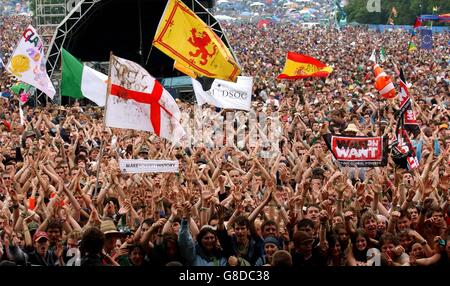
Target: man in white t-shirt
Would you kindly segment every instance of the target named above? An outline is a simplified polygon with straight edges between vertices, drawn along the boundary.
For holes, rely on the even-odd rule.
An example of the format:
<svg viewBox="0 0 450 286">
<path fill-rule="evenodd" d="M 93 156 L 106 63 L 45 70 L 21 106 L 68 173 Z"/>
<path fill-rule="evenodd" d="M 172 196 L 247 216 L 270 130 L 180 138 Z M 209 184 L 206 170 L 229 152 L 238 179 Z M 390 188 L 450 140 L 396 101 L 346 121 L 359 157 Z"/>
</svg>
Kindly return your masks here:
<svg viewBox="0 0 450 286">
<path fill-rule="evenodd" d="M 269 97 L 266 102 L 266 106 L 270 106 L 271 105 L 276 107 L 277 108 L 278 108 L 280 104 L 279 102 L 280 101 L 275 98 L 275 94 L 274 92 L 270 92 L 269 95 Z"/>
</svg>

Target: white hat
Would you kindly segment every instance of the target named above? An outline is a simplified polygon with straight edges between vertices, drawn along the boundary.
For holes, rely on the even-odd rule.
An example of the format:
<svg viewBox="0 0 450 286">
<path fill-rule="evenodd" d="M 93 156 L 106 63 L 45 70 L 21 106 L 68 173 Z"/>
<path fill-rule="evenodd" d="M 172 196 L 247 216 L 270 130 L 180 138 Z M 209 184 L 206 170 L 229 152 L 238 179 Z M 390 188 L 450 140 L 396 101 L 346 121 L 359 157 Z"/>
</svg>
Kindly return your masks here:
<svg viewBox="0 0 450 286">
<path fill-rule="evenodd" d="M 358 133 L 360 132 L 358 128 L 357 128 L 355 124 L 351 123 L 350 123 L 344 131 L 345 132 L 354 132 Z"/>
</svg>

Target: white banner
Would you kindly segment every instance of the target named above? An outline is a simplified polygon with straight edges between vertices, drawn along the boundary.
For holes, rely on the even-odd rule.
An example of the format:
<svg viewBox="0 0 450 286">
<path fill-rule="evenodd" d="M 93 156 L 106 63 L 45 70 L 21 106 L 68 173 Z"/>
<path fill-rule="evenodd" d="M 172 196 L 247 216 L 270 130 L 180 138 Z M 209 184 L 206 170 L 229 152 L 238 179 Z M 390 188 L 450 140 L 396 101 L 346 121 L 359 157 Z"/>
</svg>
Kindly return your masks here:
<svg viewBox="0 0 450 286">
<path fill-rule="evenodd" d="M 206 92 L 203 90 L 201 84 L 193 78 L 192 82 L 195 93 L 197 99 L 198 105 L 202 105 L 206 103 L 222 108 L 244 110 L 249 111 L 251 107 L 251 99 L 253 82 L 253 78 L 251 77 L 238 76 L 237 83 L 215 79 L 210 90 Z"/>
<path fill-rule="evenodd" d="M 27 29 L 23 33 L 17 47 L 11 57 L 7 66 L 7 70 L 14 75 L 21 81 L 29 84 L 39 89 L 52 99 L 56 92 L 51 82 L 46 70 L 46 61 L 43 43 L 36 31 L 30 24 Z"/>
<path fill-rule="evenodd" d="M 176 160 L 172 161 L 168 160 L 153 160 L 135 159 L 131 159 L 125 160 L 119 159 L 119 166 L 122 173 L 132 174 L 137 173 L 175 173 L 179 171 L 179 162 Z"/>
</svg>

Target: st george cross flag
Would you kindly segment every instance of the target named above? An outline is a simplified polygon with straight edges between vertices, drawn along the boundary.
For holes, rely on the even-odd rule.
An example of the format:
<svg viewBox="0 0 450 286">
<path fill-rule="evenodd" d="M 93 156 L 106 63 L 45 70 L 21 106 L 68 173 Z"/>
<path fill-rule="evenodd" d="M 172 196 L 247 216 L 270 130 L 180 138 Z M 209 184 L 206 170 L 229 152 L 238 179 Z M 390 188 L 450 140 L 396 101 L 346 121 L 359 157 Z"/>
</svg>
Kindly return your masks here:
<svg viewBox="0 0 450 286">
<path fill-rule="evenodd" d="M 7 70 L 15 76 L 21 81 L 29 84 L 39 89 L 52 99 L 56 92 L 51 82 L 46 70 L 46 59 L 44 53 L 44 44 L 34 28 L 30 24 L 27 29 L 23 33 L 16 48 L 11 57 L 7 66 Z"/>
<path fill-rule="evenodd" d="M 179 122 L 181 115 L 180 111 L 174 99 L 162 86 L 158 81 L 154 78 L 142 67 L 136 63 L 118 57 L 112 56 L 111 61 L 111 82 L 110 93 L 107 100 L 106 114 L 105 122 L 107 126 L 112 127 L 139 130 L 152 132 L 175 143 L 179 141 L 185 134 L 184 130 Z"/>
</svg>

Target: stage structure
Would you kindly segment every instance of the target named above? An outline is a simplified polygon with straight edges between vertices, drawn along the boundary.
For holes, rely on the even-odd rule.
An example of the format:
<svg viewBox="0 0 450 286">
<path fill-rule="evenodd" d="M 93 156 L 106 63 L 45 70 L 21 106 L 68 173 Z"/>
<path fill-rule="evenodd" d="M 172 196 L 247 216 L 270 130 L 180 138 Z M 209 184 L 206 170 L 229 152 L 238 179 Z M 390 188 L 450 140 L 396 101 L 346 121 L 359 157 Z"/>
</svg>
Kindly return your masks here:
<svg viewBox="0 0 450 286">
<path fill-rule="evenodd" d="M 34 14 L 34 26 L 36 27 L 39 34 L 42 38 L 44 42 L 45 49 L 48 50 L 49 44 L 56 28 L 65 17 L 67 14 L 66 1 L 64 0 L 59 3 L 54 3 L 54 1 L 46 0 L 35 0 L 36 4 Z"/>
<path fill-rule="evenodd" d="M 47 70 L 54 83 L 60 79 L 60 56 L 62 47 L 77 58 L 95 68 L 101 68 L 102 64 L 108 63 L 111 50 L 116 55 L 139 63 L 158 79 L 182 75 L 177 71 L 173 69 L 173 60 L 161 52 L 156 48 L 152 48 L 152 41 L 166 4 L 168 0 L 73 0 L 76 4 L 58 25 L 54 32 L 47 51 Z M 215 31 L 225 44 L 229 47 L 228 41 L 219 24 L 208 10 L 214 7 L 215 0 L 181 0 L 187 5 Z M 45 94 L 39 94 L 37 99 L 41 103 L 47 102 Z M 55 98 L 60 98 L 59 91 Z M 55 86 L 58 92 L 60 87 Z"/>
</svg>

